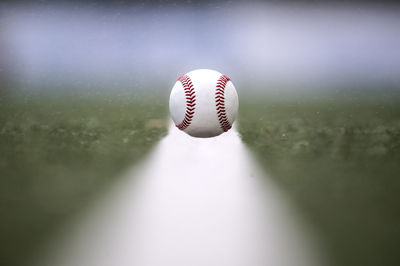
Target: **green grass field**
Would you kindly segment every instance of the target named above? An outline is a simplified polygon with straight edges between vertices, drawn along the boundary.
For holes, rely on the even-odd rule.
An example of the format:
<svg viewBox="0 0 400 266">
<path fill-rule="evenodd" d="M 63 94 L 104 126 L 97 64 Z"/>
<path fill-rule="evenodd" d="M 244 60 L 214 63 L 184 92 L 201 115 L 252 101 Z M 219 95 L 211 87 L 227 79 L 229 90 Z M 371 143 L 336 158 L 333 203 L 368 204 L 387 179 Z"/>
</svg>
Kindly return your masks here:
<svg viewBox="0 0 400 266">
<path fill-rule="evenodd" d="M 257 156 L 267 172 L 289 197 L 318 235 L 328 252 L 331 265 L 351 266 L 360 265 L 398 265 L 400 261 L 397 245 L 400 238 L 400 214 L 398 205 L 400 186 L 400 105 L 396 99 L 359 99 L 315 98 L 311 100 L 274 100 L 241 98 L 239 130 L 243 140 Z M 26 265 L 31 255 L 66 223 L 82 211 L 126 169 L 143 158 L 153 145 L 166 134 L 168 114 L 167 107 L 167 97 L 137 97 L 136 96 L 104 97 L 69 96 L 1 98 L 0 103 L 0 218 L 0 264 L 9 266 Z"/>
<path fill-rule="evenodd" d="M 95 98 L 79 97 L 43 98 L 34 96 L 0 102 L 0 170 L 1 174 L 0 185 L 0 240 L 0 265 L 26 265 L 26 260 L 61 227 L 76 215 L 125 169 L 144 157 L 154 143 L 166 134 L 167 111 L 163 99 L 137 97 Z"/>
<path fill-rule="evenodd" d="M 243 140 L 257 154 L 260 161 L 270 175 L 291 198 L 326 246 L 331 265 L 351 266 L 358 265 L 400 265 L 400 254 L 397 249 L 400 238 L 400 210 L 399 206 L 400 194 L 400 103 L 396 97 L 391 99 L 380 97 L 372 99 L 358 98 L 280 101 L 250 100 L 243 102 L 240 117 L 240 130 Z"/>
</svg>

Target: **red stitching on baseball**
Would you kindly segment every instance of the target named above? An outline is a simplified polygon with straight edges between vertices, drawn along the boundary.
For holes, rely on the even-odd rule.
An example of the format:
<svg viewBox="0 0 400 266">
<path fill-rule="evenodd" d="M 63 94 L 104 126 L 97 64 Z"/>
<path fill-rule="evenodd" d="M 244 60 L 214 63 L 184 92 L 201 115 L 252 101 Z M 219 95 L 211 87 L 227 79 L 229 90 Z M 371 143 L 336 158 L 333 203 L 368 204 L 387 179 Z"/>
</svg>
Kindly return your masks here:
<svg viewBox="0 0 400 266">
<path fill-rule="evenodd" d="M 184 74 L 180 77 L 179 77 L 178 81 L 180 81 L 183 87 L 185 92 L 186 102 L 186 109 L 185 116 L 183 120 L 180 124 L 176 125 L 180 130 L 183 130 L 187 128 L 191 123 L 194 113 L 196 103 L 196 97 L 194 88 L 192 82 L 188 76 Z"/>
<path fill-rule="evenodd" d="M 225 88 L 227 83 L 230 79 L 227 76 L 223 75 L 218 79 L 216 89 L 216 98 L 215 96 L 216 102 L 216 106 L 217 114 L 220 125 L 224 132 L 228 131 L 232 126 L 231 125 L 227 118 L 225 107 L 225 96 L 224 98 Z"/>
</svg>

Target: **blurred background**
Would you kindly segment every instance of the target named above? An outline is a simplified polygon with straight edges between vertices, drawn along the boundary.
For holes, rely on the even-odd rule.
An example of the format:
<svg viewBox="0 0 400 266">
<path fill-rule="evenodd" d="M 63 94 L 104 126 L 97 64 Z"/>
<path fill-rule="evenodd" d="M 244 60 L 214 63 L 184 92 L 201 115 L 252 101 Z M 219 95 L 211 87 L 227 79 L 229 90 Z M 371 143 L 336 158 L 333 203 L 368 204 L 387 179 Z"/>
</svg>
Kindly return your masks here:
<svg viewBox="0 0 400 266">
<path fill-rule="evenodd" d="M 317 233 L 326 248 L 331 265 L 398 265 L 400 261 L 396 246 L 400 238 L 398 200 L 400 164 L 400 5 L 390 1 L 201 1 L 1 1 L 0 6 L 0 172 L 0 265 L 29 265 L 30 258 L 58 231 L 115 181 L 114 177 L 132 164 L 139 162 L 155 143 L 166 134 L 168 121 L 168 94 L 177 77 L 196 68 L 211 68 L 226 74 L 233 80 L 241 98 L 239 130 L 245 143 L 257 154 L 259 160 Z"/>
<path fill-rule="evenodd" d="M 374 3 L 354 2 L 340 3 L 326 1 L 286 2 L 241 2 L 207 1 L 198 3 L 189 1 L 135 1 L 131 2 L 107 1 L 73 2 L 11 2 L 1 5 L 1 59 L 2 79 L 21 89 L 61 91 L 65 88 L 81 90 L 125 90 L 134 88 L 153 88 L 162 91 L 168 90 L 172 77 L 196 68 L 209 68 L 224 71 L 234 77 L 244 90 L 276 93 L 276 88 L 270 84 L 279 84 L 281 89 L 290 94 L 300 94 L 304 91 L 327 91 L 347 87 L 380 90 L 399 86 L 400 66 L 399 6 L 388 3 Z"/>
</svg>

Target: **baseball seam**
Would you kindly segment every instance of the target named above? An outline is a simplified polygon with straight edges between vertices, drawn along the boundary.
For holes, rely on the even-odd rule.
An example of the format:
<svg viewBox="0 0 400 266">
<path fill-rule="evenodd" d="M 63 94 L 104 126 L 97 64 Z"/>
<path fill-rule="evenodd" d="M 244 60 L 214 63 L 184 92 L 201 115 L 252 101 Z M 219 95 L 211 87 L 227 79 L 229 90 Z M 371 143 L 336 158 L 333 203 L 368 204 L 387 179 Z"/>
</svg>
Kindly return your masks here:
<svg viewBox="0 0 400 266">
<path fill-rule="evenodd" d="M 180 81 L 184 89 L 186 101 L 186 107 L 185 116 L 183 120 L 180 124 L 176 125 L 180 130 L 184 130 L 185 129 L 190 125 L 194 115 L 194 113 L 196 102 L 196 97 L 194 88 L 191 79 L 185 74 L 180 77 L 179 77 L 178 81 Z"/>
<path fill-rule="evenodd" d="M 224 98 L 226 83 L 230 80 L 228 76 L 222 75 L 218 80 L 217 82 L 215 96 L 217 114 L 219 122 L 221 127 L 224 132 L 228 131 L 232 126 L 228 120 L 225 107 L 225 96 Z"/>
</svg>

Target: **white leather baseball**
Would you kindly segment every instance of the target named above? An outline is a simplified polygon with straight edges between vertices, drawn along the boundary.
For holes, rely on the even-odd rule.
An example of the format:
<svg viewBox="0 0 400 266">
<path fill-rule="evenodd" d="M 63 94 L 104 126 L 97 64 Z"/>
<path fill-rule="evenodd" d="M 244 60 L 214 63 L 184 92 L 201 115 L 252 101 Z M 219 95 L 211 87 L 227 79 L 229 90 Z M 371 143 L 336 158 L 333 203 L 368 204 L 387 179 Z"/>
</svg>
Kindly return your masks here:
<svg viewBox="0 0 400 266">
<path fill-rule="evenodd" d="M 217 136 L 231 128 L 236 116 L 238 109 L 238 96 L 235 87 L 228 77 L 216 71 L 207 69 L 198 69 L 190 72 L 181 76 L 172 88 L 169 105 L 171 116 L 176 126 L 181 130 L 194 137 L 200 137 L 204 138 Z"/>
</svg>

